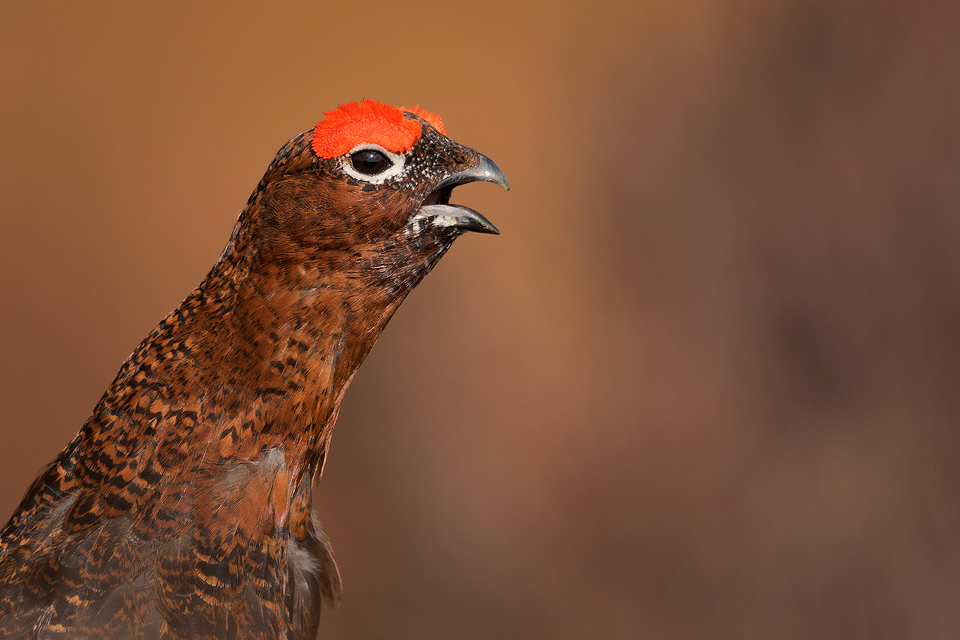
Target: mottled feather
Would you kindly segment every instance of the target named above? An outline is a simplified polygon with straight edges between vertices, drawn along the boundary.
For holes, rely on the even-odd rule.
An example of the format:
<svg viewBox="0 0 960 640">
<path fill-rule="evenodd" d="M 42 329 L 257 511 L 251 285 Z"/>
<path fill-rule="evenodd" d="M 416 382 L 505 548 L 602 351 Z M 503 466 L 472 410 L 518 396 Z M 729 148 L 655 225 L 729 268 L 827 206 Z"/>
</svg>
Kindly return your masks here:
<svg viewBox="0 0 960 640">
<path fill-rule="evenodd" d="M 341 400 L 350 380 L 399 304 L 467 227 L 462 228 L 411 222 L 424 203 L 447 202 L 451 188 L 443 182 L 506 181 L 477 172 L 477 167 L 496 167 L 485 157 L 452 141 L 414 113 L 402 111 L 400 117 L 418 132 L 399 175 L 378 185 L 351 176 L 344 167 L 349 157 L 323 158 L 312 149 L 313 129 L 297 136 L 280 150 L 240 215 L 226 249 L 203 282 L 151 332 L 127 360 L 77 436 L 35 481 L 0 536 L 0 638 L 142 639 L 313 638 L 317 632 L 321 600 L 333 606 L 341 597 L 340 577 L 329 543 L 312 515 L 312 481 L 319 477 Z"/>
</svg>

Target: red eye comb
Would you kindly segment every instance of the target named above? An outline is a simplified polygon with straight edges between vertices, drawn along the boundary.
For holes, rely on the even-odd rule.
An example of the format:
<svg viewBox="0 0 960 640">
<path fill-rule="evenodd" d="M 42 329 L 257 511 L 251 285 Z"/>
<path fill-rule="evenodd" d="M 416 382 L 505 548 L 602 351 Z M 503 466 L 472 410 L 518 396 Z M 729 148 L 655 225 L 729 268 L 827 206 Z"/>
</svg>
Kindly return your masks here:
<svg viewBox="0 0 960 640">
<path fill-rule="evenodd" d="M 444 127 L 440 117 L 416 107 L 409 109 L 401 109 L 365 98 L 360 103 L 348 102 L 324 114 L 325 118 L 315 127 L 311 146 L 318 157 L 331 158 L 343 155 L 359 144 L 365 143 L 376 144 L 394 153 L 403 153 L 409 151 L 420 137 L 421 125 L 417 119 L 404 118 L 404 113 L 413 113 L 444 133 Z"/>
</svg>

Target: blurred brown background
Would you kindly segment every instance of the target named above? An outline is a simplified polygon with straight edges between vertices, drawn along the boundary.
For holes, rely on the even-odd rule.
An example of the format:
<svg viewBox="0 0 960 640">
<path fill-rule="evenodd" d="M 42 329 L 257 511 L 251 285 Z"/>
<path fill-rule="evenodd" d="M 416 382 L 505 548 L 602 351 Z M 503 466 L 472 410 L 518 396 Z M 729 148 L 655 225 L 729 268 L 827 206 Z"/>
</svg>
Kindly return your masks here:
<svg viewBox="0 0 960 640">
<path fill-rule="evenodd" d="M 958 638 L 960 629 L 960 4 L 954 1 L 713 0 L 620 2 L 558 3 L 3 3 L 0 35 L 0 518 L 7 519 L 33 476 L 76 432 L 128 353 L 202 278 L 225 244 L 236 215 L 279 146 L 343 101 L 369 97 L 439 112 L 453 137 L 497 159 L 514 187 L 509 194 L 487 185 L 462 188 L 457 200 L 481 210 L 502 229 L 502 237 L 465 236 L 400 310 L 348 392 L 316 503 L 345 577 L 345 603 L 321 620 L 321 638 L 676 638 Z"/>
</svg>

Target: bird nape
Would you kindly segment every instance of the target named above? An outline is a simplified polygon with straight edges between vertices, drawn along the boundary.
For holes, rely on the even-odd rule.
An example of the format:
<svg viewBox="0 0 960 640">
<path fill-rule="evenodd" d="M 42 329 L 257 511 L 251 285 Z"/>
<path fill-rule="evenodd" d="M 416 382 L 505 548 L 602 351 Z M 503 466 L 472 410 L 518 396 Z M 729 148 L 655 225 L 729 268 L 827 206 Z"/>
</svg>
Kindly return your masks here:
<svg viewBox="0 0 960 640">
<path fill-rule="evenodd" d="M 150 333 L 127 360 L 77 436 L 36 480 L 0 536 L 0 638 L 142 639 L 314 638 L 322 601 L 332 605 L 340 599 L 340 577 L 328 543 L 313 516 L 311 488 L 320 474 L 343 395 L 353 376 L 397 307 L 463 232 L 499 233 L 489 221 L 469 208 L 449 203 L 454 186 L 479 180 L 509 187 L 503 174 L 491 159 L 446 137 L 441 119 L 418 108 L 402 109 L 364 99 L 329 112 L 316 127 L 293 138 L 278 153 L 243 209 L 220 259 L 196 289 Z"/>
</svg>

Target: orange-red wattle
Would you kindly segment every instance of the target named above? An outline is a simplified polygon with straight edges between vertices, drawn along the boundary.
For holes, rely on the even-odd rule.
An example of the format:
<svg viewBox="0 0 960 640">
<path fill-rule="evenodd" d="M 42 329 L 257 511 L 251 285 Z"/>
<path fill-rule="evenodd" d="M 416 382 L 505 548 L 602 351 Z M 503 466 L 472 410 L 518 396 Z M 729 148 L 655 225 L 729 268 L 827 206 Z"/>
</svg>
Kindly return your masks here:
<svg viewBox="0 0 960 640">
<path fill-rule="evenodd" d="M 378 145 L 394 153 L 402 153 L 410 150 L 419 138 L 421 127 L 419 120 L 404 118 L 404 112 L 394 106 L 366 99 L 358 103 L 348 102 L 331 111 L 324 113 L 325 119 L 320 121 L 313 131 L 312 148 L 318 157 L 331 158 L 343 155 L 359 144 L 365 143 Z"/>
</svg>

